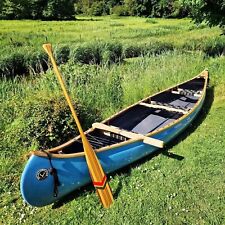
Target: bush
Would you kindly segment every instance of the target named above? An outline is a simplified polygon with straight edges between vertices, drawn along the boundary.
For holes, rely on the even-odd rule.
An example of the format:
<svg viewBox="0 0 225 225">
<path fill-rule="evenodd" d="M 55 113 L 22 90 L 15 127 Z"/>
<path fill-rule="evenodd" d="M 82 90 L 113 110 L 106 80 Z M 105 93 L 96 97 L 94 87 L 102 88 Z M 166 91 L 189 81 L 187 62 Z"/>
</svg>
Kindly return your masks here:
<svg viewBox="0 0 225 225">
<path fill-rule="evenodd" d="M 118 6 L 114 6 L 111 10 L 111 14 L 113 14 L 119 16 L 128 16 L 129 14 L 127 7 L 123 5 L 116 5 Z"/>
<path fill-rule="evenodd" d="M 157 24 L 158 22 L 156 19 L 152 18 L 148 18 L 148 20 L 147 18 L 145 22 L 148 23 L 153 24 Z"/>
<path fill-rule="evenodd" d="M 93 43 L 89 44 L 85 44 L 82 46 L 77 47 L 74 51 L 72 55 L 72 57 L 75 62 L 77 62 L 85 64 L 100 64 L 102 60 L 101 50 L 98 43 Z"/>
<path fill-rule="evenodd" d="M 64 63 L 68 62 L 70 54 L 70 48 L 67 46 L 64 46 L 57 48 L 55 53 L 55 57 L 56 57 L 57 64 L 66 64 Z"/>
<path fill-rule="evenodd" d="M 141 56 L 148 55 L 158 55 L 164 53 L 162 52 L 170 51 L 174 50 L 174 46 L 172 44 L 164 42 L 154 42 L 152 43 L 147 43 L 139 45 L 131 45 L 126 47 L 124 51 L 124 56 L 125 58 L 129 58 Z"/>
<path fill-rule="evenodd" d="M 213 57 L 218 56 L 225 54 L 225 42 L 224 38 L 218 37 L 220 38 L 216 38 L 211 40 L 206 43 L 203 49 L 203 51 L 206 55 L 211 56 Z"/>
<path fill-rule="evenodd" d="M 144 52 L 145 56 L 146 54 L 149 55 L 157 55 L 161 54 L 165 52 L 174 50 L 174 48 L 172 44 L 171 43 L 161 42 L 155 42 L 147 44 L 146 44 Z"/>
<path fill-rule="evenodd" d="M 14 52 L 0 59 L 0 77 L 4 77 L 3 76 L 7 78 L 15 77 L 17 75 L 21 75 L 27 73 L 27 67 L 26 69 L 24 54 L 16 52 Z"/>
<path fill-rule="evenodd" d="M 143 53 L 143 47 L 136 45 L 128 45 L 130 46 L 126 46 L 124 50 L 124 57 L 127 58 L 131 58 L 141 56 Z"/>
<path fill-rule="evenodd" d="M 94 16 L 100 16 L 109 14 L 109 9 L 108 5 L 101 1 L 99 2 L 94 2 L 91 7 L 90 10 L 90 14 Z"/>
<path fill-rule="evenodd" d="M 207 55 L 207 56 L 211 56 L 213 57 L 223 55 L 225 52 L 225 41 L 224 37 L 218 37 L 209 39 L 205 39 L 205 37 L 202 37 L 197 39 L 191 40 L 183 45 L 183 49 L 187 50 L 196 51 L 201 51 Z"/>
<path fill-rule="evenodd" d="M 102 49 L 103 59 L 105 63 L 110 63 L 108 64 L 116 63 L 120 62 L 123 58 L 123 48 L 122 44 L 118 43 L 106 43 L 105 47 Z"/>
<path fill-rule="evenodd" d="M 12 78 L 18 75 L 19 76 L 23 75 L 40 73 L 47 70 L 48 68 L 48 59 L 47 55 L 43 52 L 24 52 L 23 54 L 19 52 L 14 52 L 0 59 L 0 77 Z"/>
<path fill-rule="evenodd" d="M 123 57 L 123 48 L 121 44 L 120 43 L 108 42 L 110 43 L 91 42 L 93 43 L 84 44 L 83 46 L 79 46 L 73 50 L 72 57 L 75 62 L 78 62 L 84 64 L 92 64 L 111 63 L 117 63 L 121 61 Z"/>
<path fill-rule="evenodd" d="M 44 72 L 48 69 L 48 58 L 47 54 L 42 51 L 43 52 L 31 52 L 26 55 L 25 60 L 26 69 L 29 74 L 34 74 Z"/>
<path fill-rule="evenodd" d="M 22 105 L 18 102 L 11 101 L 11 103 L 7 105 L 7 108 L 12 107 L 12 108 L 16 105 L 18 106 L 14 121 L 12 122 L 6 132 L 7 132 L 8 136 L 12 136 L 9 139 L 18 141 L 28 147 L 32 145 L 32 143 L 36 143 L 37 146 L 44 149 L 53 147 L 63 143 L 78 134 L 78 131 L 75 123 L 71 115 L 71 113 L 64 99 L 60 97 L 52 99 L 35 95 L 36 96 L 29 99 L 25 100 Z M 98 113 L 92 109 L 86 108 L 80 104 L 76 102 L 76 110 L 80 119 L 83 128 L 86 129 L 93 123 L 98 116 Z"/>
</svg>

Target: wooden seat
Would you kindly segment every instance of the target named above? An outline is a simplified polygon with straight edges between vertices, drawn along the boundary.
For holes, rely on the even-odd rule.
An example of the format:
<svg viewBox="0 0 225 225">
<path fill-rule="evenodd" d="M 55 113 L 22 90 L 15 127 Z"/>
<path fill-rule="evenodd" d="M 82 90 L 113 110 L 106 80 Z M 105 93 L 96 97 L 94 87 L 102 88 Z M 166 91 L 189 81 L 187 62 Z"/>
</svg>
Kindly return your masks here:
<svg viewBox="0 0 225 225">
<path fill-rule="evenodd" d="M 170 91 L 172 92 L 170 93 L 177 94 L 186 96 L 190 96 L 199 97 L 197 98 L 201 97 L 202 93 L 202 91 L 197 91 L 185 89 L 177 88 L 177 90 Z"/>
<path fill-rule="evenodd" d="M 129 131 L 123 130 L 119 128 L 114 126 L 110 126 L 100 123 L 94 123 L 93 122 L 92 127 L 96 129 L 100 129 L 106 131 L 121 135 L 122 136 L 132 139 L 141 140 L 143 140 L 144 143 L 147 144 L 160 148 L 163 148 L 164 144 L 164 142 L 160 140 L 154 138 L 148 137 L 145 136 L 145 135 L 134 133 Z"/>
</svg>

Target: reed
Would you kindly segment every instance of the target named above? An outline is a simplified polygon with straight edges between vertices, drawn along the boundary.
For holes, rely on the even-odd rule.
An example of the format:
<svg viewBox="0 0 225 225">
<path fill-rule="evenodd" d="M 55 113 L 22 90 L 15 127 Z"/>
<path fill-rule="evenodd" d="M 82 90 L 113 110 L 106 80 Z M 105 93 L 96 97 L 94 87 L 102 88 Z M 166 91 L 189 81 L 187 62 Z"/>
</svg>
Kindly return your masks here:
<svg viewBox="0 0 225 225">
<path fill-rule="evenodd" d="M 173 145 L 168 147 L 163 153 L 135 164 L 109 177 L 111 186 L 116 198 L 115 204 L 107 211 L 103 210 L 97 200 L 93 188 L 87 187 L 70 195 L 62 201 L 52 206 L 48 206 L 40 209 L 27 206 L 22 201 L 19 189 L 19 180 L 26 160 L 22 157 L 30 150 L 42 147 L 52 147 L 67 140 L 76 133 L 66 105 L 64 105 L 58 84 L 51 70 L 40 74 L 35 73 L 28 76 L 17 76 L 12 79 L 0 78 L 0 219 L 0 223 L 9 224 L 128 224 L 224 224 L 224 152 L 225 144 L 224 140 L 225 80 L 225 61 L 223 56 L 217 57 L 204 57 L 208 50 L 204 46 L 218 46 L 223 42 L 222 37 L 217 37 L 220 29 L 194 26 L 189 20 L 173 20 L 155 19 L 157 23 L 146 22 L 146 18 L 118 18 L 104 17 L 104 20 L 92 21 L 57 22 L 31 21 L 0 21 L 1 57 L 9 57 L 14 52 L 23 52 L 21 58 L 26 57 L 25 51 L 31 51 L 40 53 L 41 44 L 47 39 L 60 49 L 64 46 L 70 46 L 70 58 L 74 49 L 81 44 L 87 45 L 93 42 L 105 39 L 103 43 L 119 42 L 133 58 L 125 58 L 123 62 L 108 65 L 107 63 L 95 64 L 75 64 L 71 59 L 60 67 L 73 101 L 77 105 L 78 115 L 85 127 L 89 127 L 92 122 L 98 122 L 104 119 L 123 108 L 149 95 L 190 78 L 208 67 L 210 74 L 210 87 L 205 105 L 201 114 L 189 130 Z M 138 46 L 144 47 L 148 43 L 168 43 L 173 46 L 173 50 L 163 51 L 159 54 L 139 54 Z M 171 26 L 171 32 L 155 37 L 143 37 L 141 41 L 134 37 L 129 39 L 128 33 L 133 32 L 138 35 L 142 33 L 140 26 L 144 29 L 157 29 L 162 26 L 164 30 Z M 13 48 L 10 37 L 15 41 L 15 33 L 18 37 L 17 41 L 25 44 Z M 63 60 L 67 57 L 68 51 L 61 50 Z M 109 26 L 113 23 L 121 23 L 125 26 Z M 60 40 L 53 34 L 60 33 Z M 120 39 L 120 36 L 127 36 L 127 39 Z M 194 47 L 190 46 L 195 39 Z"/>
</svg>

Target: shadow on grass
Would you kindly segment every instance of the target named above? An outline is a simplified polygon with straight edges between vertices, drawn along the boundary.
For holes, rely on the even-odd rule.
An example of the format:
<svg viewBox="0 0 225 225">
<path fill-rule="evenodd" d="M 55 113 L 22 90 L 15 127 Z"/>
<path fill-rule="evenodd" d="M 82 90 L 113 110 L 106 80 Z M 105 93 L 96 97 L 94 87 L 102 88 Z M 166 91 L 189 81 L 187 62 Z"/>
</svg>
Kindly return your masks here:
<svg viewBox="0 0 225 225">
<path fill-rule="evenodd" d="M 213 86 L 208 88 L 204 105 L 196 119 L 193 122 L 186 130 L 173 141 L 168 144 L 164 149 L 160 150 L 157 151 L 147 156 L 146 157 L 135 162 L 126 167 L 112 173 L 110 176 L 113 177 L 116 175 L 119 176 L 127 177 L 129 183 L 129 177 L 133 168 L 137 167 L 142 164 L 161 154 L 168 157 L 179 161 L 184 159 L 184 157 L 170 152 L 169 151 L 172 147 L 176 145 L 185 139 L 192 133 L 196 130 L 196 129 L 205 119 L 210 110 L 211 107 L 214 99 L 214 88 Z M 92 184 L 75 191 L 58 201 L 58 202 L 54 203 L 52 207 L 53 209 L 61 207 L 62 205 L 67 203 L 81 196 L 85 196 L 87 192 L 94 191 L 94 188 Z M 123 188 L 122 180 L 120 179 L 116 189 L 113 194 L 115 199 L 119 198 L 118 197 L 120 192 Z"/>
<path fill-rule="evenodd" d="M 99 19 L 93 18 L 76 18 L 76 21 L 103 21 L 103 19 L 97 18 Z"/>
</svg>

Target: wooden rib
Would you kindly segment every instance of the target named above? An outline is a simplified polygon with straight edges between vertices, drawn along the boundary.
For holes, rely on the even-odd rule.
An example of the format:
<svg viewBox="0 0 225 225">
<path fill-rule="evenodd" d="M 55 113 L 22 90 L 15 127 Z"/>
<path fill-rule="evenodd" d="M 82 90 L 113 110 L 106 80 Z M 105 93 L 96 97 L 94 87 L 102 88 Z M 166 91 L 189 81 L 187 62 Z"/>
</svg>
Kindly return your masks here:
<svg viewBox="0 0 225 225">
<path fill-rule="evenodd" d="M 164 143 L 163 142 L 163 141 L 153 138 L 149 137 L 144 136 L 146 135 L 138 134 L 128 131 L 119 129 L 119 128 L 114 126 L 110 126 L 100 123 L 95 123 L 91 125 L 93 126 L 92 127 L 96 129 L 99 129 L 111 132 L 128 138 L 140 140 L 142 139 L 144 143 L 160 148 L 163 148 Z"/>
<path fill-rule="evenodd" d="M 189 112 L 181 109 L 178 109 L 174 108 L 161 105 L 154 104 L 142 103 L 143 102 L 139 103 L 139 105 L 145 106 L 150 108 L 163 109 L 168 110 L 166 111 L 178 112 L 183 114 L 187 114 Z"/>
</svg>

